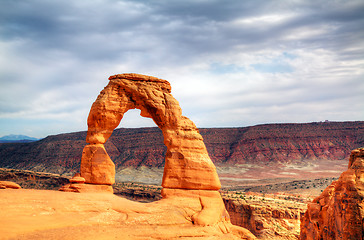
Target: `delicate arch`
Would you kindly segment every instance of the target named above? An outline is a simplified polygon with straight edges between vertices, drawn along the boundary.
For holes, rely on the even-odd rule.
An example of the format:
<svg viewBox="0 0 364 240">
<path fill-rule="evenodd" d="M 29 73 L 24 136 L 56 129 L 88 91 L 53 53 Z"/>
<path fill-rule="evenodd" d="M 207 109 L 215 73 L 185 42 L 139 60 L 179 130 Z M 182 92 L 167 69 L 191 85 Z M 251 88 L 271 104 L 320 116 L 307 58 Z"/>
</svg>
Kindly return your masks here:
<svg viewBox="0 0 364 240">
<path fill-rule="evenodd" d="M 136 108 L 141 110 L 141 116 L 152 118 L 158 127 L 162 130 L 164 138 L 164 143 L 167 147 L 162 185 L 165 188 L 216 190 L 220 188 L 220 182 L 214 165 L 208 155 L 203 139 L 194 123 L 189 119 L 182 115 L 182 111 L 177 100 L 172 96 L 170 83 L 165 80 L 138 74 L 120 74 L 109 77 L 110 82 L 101 92 L 92 106 L 88 118 L 88 132 L 86 140 L 90 145 L 97 145 L 104 144 L 121 121 L 125 112 Z M 82 174 L 82 161 L 81 163 L 81 175 L 87 179 L 89 174 Z M 92 161 L 85 158 L 90 166 Z"/>
</svg>

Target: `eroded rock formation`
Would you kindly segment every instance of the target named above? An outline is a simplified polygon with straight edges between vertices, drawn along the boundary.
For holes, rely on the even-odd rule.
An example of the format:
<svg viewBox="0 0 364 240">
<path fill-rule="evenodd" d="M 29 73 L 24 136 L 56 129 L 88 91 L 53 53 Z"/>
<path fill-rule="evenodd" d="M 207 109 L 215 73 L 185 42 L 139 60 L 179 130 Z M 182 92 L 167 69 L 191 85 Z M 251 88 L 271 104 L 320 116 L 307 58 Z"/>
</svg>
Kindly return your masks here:
<svg viewBox="0 0 364 240">
<path fill-rule="evenodd" d="M 88 118 L 88 131 L 86 140 L 89 145 L 85 146 L 82 155 L 80 174 L 73 177 L 70 184 L 60 189 L 64 191 L 89 192 L 112 191 L 111 185 L 115 182 L 115 167 L 108 155 L 103 145 L 111 135 L 113 131 L 119 124 L 125 112 L 136 108 L 141 110 L 141 116 L 151 118 L 162 131 L 167 151 L 165 158 L 165 164 L 162 182 L 163 190 L 162 189 L 163 203 L 181 208 L 185 218 L 191 223 L 201 226 L 219 226 L 220 232 L 229 232 L 232 226 L 219 191 L 221 185 L 215 167 L 208 155 L 203 139 L 194 123 L 186 117 L 182 115 L 182 111 L 177 101 L 171 94 L 171 85 L 165 80 L 137 74 L 120 74 L 109 77 L 110 82 L 101 92 L 91 108 Z M 248 230 L 242 229 L 246 238 L 255 238 Z"/>
<path fill-rule="evenodd" d="M 295 202 L 277 200 L 273 201 L 265 202 L 263 198 L 257 198 L 257 200 L 240 199 L 227 196 L 223 196 L 223 200 L 231 218 L 231 222 L 235 225 L 243 227 L 249 230 L 259 239 L 269 240 L 276 239 L 294 240 L 299 239 L 300 231 L 300 216 L 304 213 L 305 209 L 304 204 Z"/>
<path fill-rule="evenodd" d="M 342 173 L 339 179 L 326 188 L 319 197 L 315 198 L 312 203 L 308 204 L 308 208 L 301 222 L 301 239 L 360 239 L 364 238 L 364 165 L 364 148 L 353 150 L 349 160 L 348 170 Z"/>
<path fill-rule="evenodd" d="M 164 138 L 164 143 L 167 147 L 164 172 L 162 186 L 166 188 L 209 190 L 218 190 L 220 187 L 220 182 L 214 165 L 209 157 L 202 138 L 193 122 L 186 117 L 182 115 L 182 111 L 177 101 L 171 94 L 171 87 L 168 81 L 152 77 L 136 74 L 120 74 L 109 77 L 110 82 L 104 89 L 93 104 L 88 119 L 88 132 L 86 140 L 90 145 L 86 146 L 84 150 L 81 165 L 81 176 L 85 178 L 86 183 L 97 184 L 113 184 L 115 172 L 115 168 L 103 147 L 103 145 L 111 135 L 113 131 L 119 124 L 125 112 L 136 108 L 141 110 L 141 116 L 145 117 L 152 118 L 158 127 L 162 130 Z"/>
</svg>

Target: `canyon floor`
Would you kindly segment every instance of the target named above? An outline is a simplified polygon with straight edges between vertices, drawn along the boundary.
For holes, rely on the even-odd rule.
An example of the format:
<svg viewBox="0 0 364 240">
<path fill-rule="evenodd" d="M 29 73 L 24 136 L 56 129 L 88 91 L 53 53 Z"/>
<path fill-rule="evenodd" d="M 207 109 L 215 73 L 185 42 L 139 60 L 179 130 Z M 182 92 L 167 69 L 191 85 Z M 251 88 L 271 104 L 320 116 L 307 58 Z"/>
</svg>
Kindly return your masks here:
<svg viewBox="0 0 364 240">
<path fill-rule="evenodd" d="M 339 177 L 341 173 L 347 169 L 347 160 L 325 160 L 321 161 L 317 160 L 315 161 L 289 163 L 281 163 L 265 165 L 240 164 L 232 166 L 216 166 L 223 190 L 236 190 L 246 192 L 270 193 L 283 192 L 293 194 L 299 194 L 307 196 L 318 196 L 331 182 Z M 138 168 L 129 167 L 117 171 L 116 178 L 117 182 L 131 182 L 145 184 L 160 185 L 163 172 L 163 168 L 150 168 L 142 166 Z"/>
</svg>

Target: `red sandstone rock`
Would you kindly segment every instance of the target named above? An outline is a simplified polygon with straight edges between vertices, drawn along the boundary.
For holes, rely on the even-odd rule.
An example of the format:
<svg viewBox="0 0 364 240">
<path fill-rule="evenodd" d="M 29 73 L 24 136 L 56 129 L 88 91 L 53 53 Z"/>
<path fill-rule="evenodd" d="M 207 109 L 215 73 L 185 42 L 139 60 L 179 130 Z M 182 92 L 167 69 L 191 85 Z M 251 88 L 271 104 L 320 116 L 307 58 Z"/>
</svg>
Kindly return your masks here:
<svg viewBox="0 0 364 240">
<path fill-rule="evenodd" d="M 6 188 L 10 189 L 8 188 L 15 189 L 19 189 L 22 187 L 16 183 L 9 181 L 0 181 L 0 189 L 8 189 Z"/>
<path fill-rule="evenodd" d="M 103 145 L 104 144 L 92 144 L 85 146 L 82 154 L 80 174 L 84 178 L 86 183 L 106 185 L 110 185 L 114 184 L 115 180 L 115 166 L 114 164 L 108 155 Z"/>
<path fill-rule="evenodd" d="M 353 239 L 364 239 L 364 222 L 363 218 L 364 214 L 364 158 L 364 147 L 351 152 L 349 163 L 348 170 L 342 173 L 339 179 L 326 188 L 322 194 L 310 203 L 301 223 L 301 239 Z"/>
<path fill-rule="evenodd" d="M 71 184 L 67 184 L 59 189 L 59 191 L 67 192 L 86 193 L 113 193 L 113 189 L 112 186 L 108 185 L 93 184 L 75 183 L 69 183 Z"/>
</svg>

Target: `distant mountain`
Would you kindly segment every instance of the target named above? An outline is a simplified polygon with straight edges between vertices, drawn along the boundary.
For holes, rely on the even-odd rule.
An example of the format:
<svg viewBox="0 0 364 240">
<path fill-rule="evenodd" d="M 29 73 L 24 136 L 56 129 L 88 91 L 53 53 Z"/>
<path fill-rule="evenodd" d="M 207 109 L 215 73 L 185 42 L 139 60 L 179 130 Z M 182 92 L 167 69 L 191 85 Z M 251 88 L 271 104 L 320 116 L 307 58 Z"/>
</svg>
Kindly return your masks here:
<svg viewBox="0 0 364 240">
<path fill-rule="evenodd" d="M 203 138 L 209 154 L 214 163 L 220 165 L 251 164 L 259 166 L 277 163 L 287 163 L 297 161 L 336 160 L 346 159 L 350 154 L 351 150 L 364 146 L 364 120 L 354 122 L 324 122 L 297 124 L 266 124 L 249 127 L 233 128 L 200 128 L 200 132 Z M 14 143 L 0 144 L 0 167 L 22 169 L 55 173 L 62 174 L 62 173 L 79 171 L 81 157 L 83 148 L 86 144 L 86 131 L 49 136 L 36 142 L 24 143 Z M 163 135 L 161 130 L 156 128 L 136 128 L 132 129 L 122 128 L 114 130 L 113 134 L 105 144 L 108 154 L 115 164 L 117 170 L 127 167 L 138 167 L 142 166 L 153 167 L 163 167 L 166 147 L 163 143 Z"/>
<path fill-rule="evenodd" d="M 0 138 L 0 143 L 13 142 L 27 142 L 38 141 L 39 139 L 31 137 L 24 135 L 18 135 L 10 134 L 12 135 L 7 135 Z"/>
</svg>

